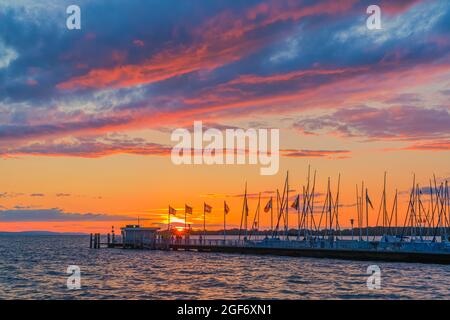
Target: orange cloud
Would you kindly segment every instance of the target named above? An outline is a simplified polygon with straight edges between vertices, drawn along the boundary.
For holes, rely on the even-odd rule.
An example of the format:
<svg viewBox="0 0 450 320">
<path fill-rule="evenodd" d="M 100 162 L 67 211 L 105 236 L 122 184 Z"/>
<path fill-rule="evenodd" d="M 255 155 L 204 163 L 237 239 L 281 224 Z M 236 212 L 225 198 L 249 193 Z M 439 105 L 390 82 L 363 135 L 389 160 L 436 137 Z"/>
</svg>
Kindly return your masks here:
<svg viewBox="0 0 450 320">
<path fill-rule="evenodd" d="M 423 143 L 419 143 L 411 145 L 405 148 L 404 149 L 404 150 L 408 150 L 437 151 L 449 151 L 450 149 L 450 140 L 446 140 L 444 141 L 432 141 Z"/>
<path fill-rule="evenodd" d="M 351 152 L 348 150 L 303 150 L 287 149 L 281 151 L 282 156 L 296 158 L 311 158 L 328 157 L 336 155 L 338 159 L 343 159 L 348 158 L 348 156 Z"/>
</svg>

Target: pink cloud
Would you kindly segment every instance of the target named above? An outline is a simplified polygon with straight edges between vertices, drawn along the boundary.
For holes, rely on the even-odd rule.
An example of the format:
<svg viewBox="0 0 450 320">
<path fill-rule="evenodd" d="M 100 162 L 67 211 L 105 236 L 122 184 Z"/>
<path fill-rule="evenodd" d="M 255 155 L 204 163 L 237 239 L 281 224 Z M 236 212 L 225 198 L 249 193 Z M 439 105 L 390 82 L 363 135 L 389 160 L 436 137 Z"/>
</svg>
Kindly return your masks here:
<svg viewBox="0 0 450 320">
<path fill-rule="evenodd" d="M 440 140 L 436 141 L 430 141 L 421 143 L 417 143 L 404 148 L 404 150 L 408 150 L 427 151 L 450 151 L 450 140 Z"/>
<path fill-rule="evenodd" d="M 143 47 L 145 45 L 144 41 L 143 41 L 139 39 L 135 39 L 134 41 L 133 39 L 133 44 L 138 47 Z"/>
<path fill-rule="evenodd" d="M 211 70 L 236 61 L 263 47 L 276 37 L 277 33 L 264 31 L 268 26 L 285 21 L 298 21 L 303 18 L 319 14 L 334 15 L 344 13 L 352 7 L 356 0 L 346 0 L 340 1 L 329 0 L 316 4 L 306 5 L 287 2 L 288 8 L 273 0 L 263 6 L 259 5 L 250 9 L 242 15 L 226 11 L 210 19 L 200 27 L 192 31 L 194 38 L 193 44 L 187 46 L 181 45 L 161 51 L 140 64 L 129 64 L 123 63 L 111 68 L 92 69 L 86 74 L 74 77 L 57 85 L 58 89 L 95 88 L 111 87 L 116 88 L 153 83 L 200 70 Z M 255 37 L 255 30 L 259 31 Z"/>
<path fill-rule="evenodd" d="M 302 131 L 313 132 L 330 132 L 344 136 L 351 137 L 364 137 L 377 140 L 421 140 L 433 138 L 450 137 L 450 112 L 445 109 L 432 109 L 408 106 L 393 106 L 395 107 L 384 108 L 362 107 L 344 109 L 336 111 L 332 114 L 313 118 L 307 118 L 297 121 L 294 126 Z"/>
</svg>

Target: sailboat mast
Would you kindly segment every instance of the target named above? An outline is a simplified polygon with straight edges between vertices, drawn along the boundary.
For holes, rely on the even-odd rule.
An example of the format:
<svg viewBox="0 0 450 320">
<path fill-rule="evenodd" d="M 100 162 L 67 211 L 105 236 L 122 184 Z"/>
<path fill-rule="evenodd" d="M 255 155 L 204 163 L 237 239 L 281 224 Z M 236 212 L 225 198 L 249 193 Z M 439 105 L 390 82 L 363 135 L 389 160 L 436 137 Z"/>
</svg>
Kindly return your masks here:
<svg viewBox="0 0 450 320">
<path fill-rule="evenodd" d="M 302 212 L 304 217 L 304 226 L 305 230 L 304 232 L 305 236 L 305 240 L 309 235 L 309 233 L 308 229 L 309 225 L 308 223 L 310 194 L 310 165 L 308 165 L 308 171 L 307 182 L 306 191 L 304 187 L 303 188 L 303 192 L 304 196 L 303 201 L 303 208 Z M 312 234 L 312 220 L 311 221 L 311 226 L 310 231 Z"/>
<path fill-rule="evenodd" d="M 286 180 L 286 217 L 285 219 L 286 223 L 286 239 L 290 238 L 289 237 L 289 219 L 288 221 L 289 215 L 288 216 L 289 210 L 289 175 L 289 171 L 287 171 Z"/>
<path fill-rule="evenodd" d="M 398 192 L 396 188 L 395 204 L 395 235 L 397 235 L 398 219 Z"/>
<path fill-rule="evenodd" d="M 298 200 L 297 207 L 297 217 L 298 223 L 297 236 L 297 240 L 299 240 L 300 236 L 301 217 L 300 216 L 300 194 L 298 194 L 298 198 L 297 202 Z"/>
<path fill-rule="evenodd" d="M 356 202 L 357 216 L 357 220 L 359 232 L 359 241 L 361 241 L 361 225 L 360 216 L 361 218 L 360 212 L 360 208 L 359 193 L 358 186 L 356 183 Z"/>
<path fill-rule="evenodd" d="M 271 230 L 269 231 L 273 232 L 273 197 L 271 197 L 271 204 L 270 208 L 271 212 Z"/>
<path fill-rule="evenodd" d="M 244 202 L 245 204 L 244 220 L 245 222 L 245 237 L 247 240 L 248 234 L 248 216 L 249 212 L 248 208 L 247 191 L 246 189 Z"/>
<path fill-rule="evenodd" d="M 328 235 L 331 235 L 332 231 L 332 205 L 331 192 L 330 177 L 328 177 L 328 191 L 327 189 L 328 195 L 328 204 L 327 213 L 329 217 L 329 230 Z"/>
<path fill-rule="evenodd" d="M 385 228 L 387 224 L 387 212 L 386 205 L 387 207 L 386 200 L 386 171 L 384 174 L 384 179 L 383 196 L 383 233 L 385 233 Z"/>
<path fill-rule="evenodd" d="M 315 192 L 316 174 L 317 171 L 315 169 L 314 173 L 313 182 L 312 192 L 310 196 L 311 197 L 310 206 L 309 204 L 310 209 L 311 227 L 311 232 L 313 232 L 313 222 L 315 227 L 314 215 L 313 217 L 314 211 L 314 204 Z"/>
<path fill-rule="evenodd" d="M 369 199 L 368 194 L 368 190 L 366 187 L 366 240 L 368 243 L 369 239 L 369 220 L 368 203 Z"/>
<path fill-rule="evenodd" d="M 340 174 L 339 172 L 338 179 L 338 183 L 336 199 L 335 205 L 336 225 L 336 232 L 337 232 L 339 228 L 339 235 L 340 233 L 339 216 L 339 205 L 340 187 Z"/>
<path fill-rule="evenodd" d="M 363 224 L 364 206 L 364 200 L 363 202 L 364 196 L 364 181 L 362 181 L 361 192 L 360 202 L 361 206 L 360 210 L 361 218 L 361 225 L 360 236 L 362 240 L 362 228 Z"/>
<path fill-rule="evenodd" d="M 244 197 L 243 206 L 241 214 L 240 228 L 239 229 L 238 240 L 240 241 L 242 229 L 243 221 L 246 208 L 246 202 L 247 186 L 247 182 L 245 182 L 245 188 Z"/>
</svg>

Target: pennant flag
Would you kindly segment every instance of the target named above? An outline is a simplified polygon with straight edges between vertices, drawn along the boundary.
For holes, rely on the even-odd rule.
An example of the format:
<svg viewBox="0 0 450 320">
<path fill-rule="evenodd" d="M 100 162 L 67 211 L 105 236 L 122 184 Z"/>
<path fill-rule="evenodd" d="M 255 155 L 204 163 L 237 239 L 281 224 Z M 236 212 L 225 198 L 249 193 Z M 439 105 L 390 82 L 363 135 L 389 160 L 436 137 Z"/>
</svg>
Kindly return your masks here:
<svg viewBox="0 0 450 320">
<path fill-rule="evenodd" d="M 204 204 L 204 212 L 207 213 L 211 213 L 212 211 L 212 207 L 209 205 L 205 203 Z"/>
<path fill-rule="evenodd" d="M 372 205 L 371 201 L 367 192 L 367 189 L 366 192 L 366 199 L 371 208 L 373 209 L 373 205 Z"/>
<path fill-rule="evenodd" d="M 264 209 L 264 213 L 265 211 L 266 213 L 270 211 L 272 208 L 272 198 L 270 198 L 270 199 L 266 205 Z"/>
<path fill-rule="evenodd" d="M 188 214 L 193 214 L 193 208 L 187 205 L 185 205 L 185 212 Z"/>
<path fill-rule="evenodd" d="M 291 207 L 297 209 L 295 210 L 299 210 L 299 206 L 300 204 L 299 200 L 299 196 L 298 194 L 294 201 L 291 205 Z"/>
<path fill-rule="evenodd" d="M 224 210 L 225 214 L 228 214 L 230 210 L 229 206 L 227 204 L 225 200 L 224 202 Z"/>
<path fill-rule="evenodd" d="M 170 206 L 169 207 L 169 214 L 174 215 L 176 214 L 176 209 L 175 209 Z"/>
</svg>

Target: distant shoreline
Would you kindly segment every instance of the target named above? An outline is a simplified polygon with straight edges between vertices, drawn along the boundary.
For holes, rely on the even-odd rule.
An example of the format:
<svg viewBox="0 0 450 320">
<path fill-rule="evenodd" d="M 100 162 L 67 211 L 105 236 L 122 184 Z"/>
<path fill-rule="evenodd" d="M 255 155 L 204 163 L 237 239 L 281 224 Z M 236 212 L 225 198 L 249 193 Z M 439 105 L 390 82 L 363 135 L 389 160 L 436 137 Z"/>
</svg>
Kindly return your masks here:
<svg viewBox="0 0 450 320">
<path fill-rule="evenodd" d="M 31 236 L 51 236 L 72 235 L 88 235 L 87 233 L 73 232 L 61 232 L 41 231 L 28 231 L 14 232 L 10 232 L 0 231 L 0 236 L 16 235 Z"/>
<path fill-rule="evenodd" d="M 337 236 L 353 236 L 357 239 L 360 234 L 365 238 L 367 234 L 371 237 L 376 236 L 381 236 L 385 234 L 398 234 L 404 232 L 405 237 L 409 235 L 403 227 L 393 227 L 389 228 L 375 227 L 369 227 L 367 232 L 366 228 L 361 228 L 361 232 L 357 227 L 353 231 L 350 229 L 343 229 L 337 232 Z M 64 232 L 42 231 L 26 231 L 14 232 L 0 231 L 0 236 L 16 235 L 27 236 L 89 236 L 89 233 L 77 232 Z M 222 230 L 191 230 L 189 234 L 194 235 L 223 236 L 225 232 Z M 272 232 L 268 230 L 248 230 L 246 235 L 261 236 L 272 236 Z M 245 230 L 241 230 L 235 228 L 226 230 L 226 235 L 239 235 L 243 236 L 246 233 Z M 423 228 L 422 231 L 424 235 L 432 235 L 435 229 L 427 228 Z M 289 236 L 297 236 L 298 233 L 297 229 L 289 229 Z M 315 231 L 312 234 L 316 236 L 322 236 L 326 233 L 324 229 L 319 232 Z M 279 236 L 285 236 L 285 231 L 280 229 L 276 234 Z M 300 235 L 304 235 L 304 230 L 300 230 Z M 450 228 L 445 229 L 449 235 L 450 233 Z M 160 230 L 159 233 L 166 233 L 166 230 Z M 176 235 L 175 231 L 172 235 Z"/>
</svg>

